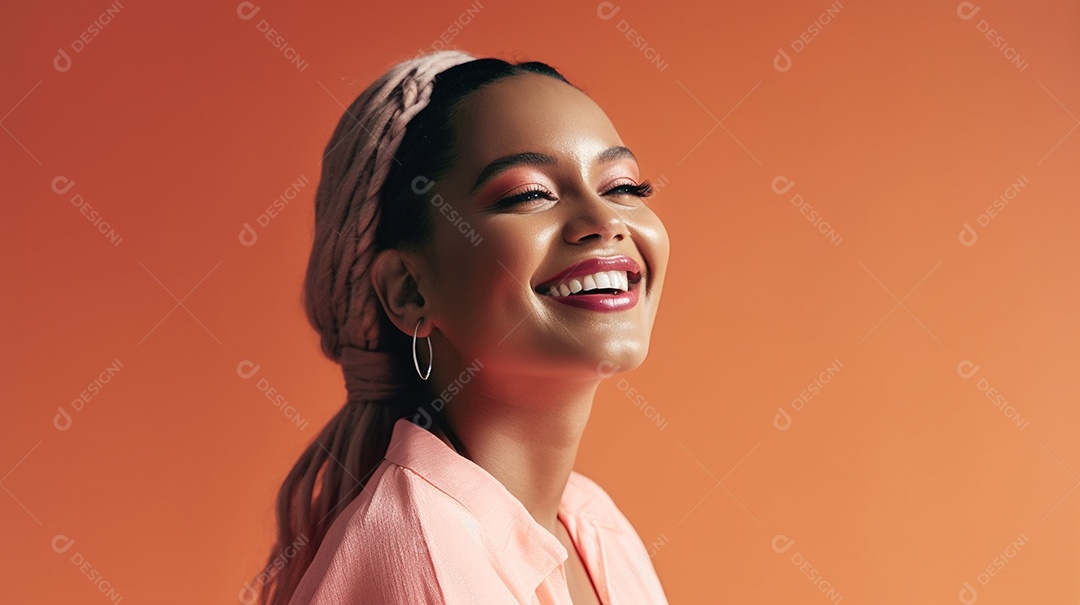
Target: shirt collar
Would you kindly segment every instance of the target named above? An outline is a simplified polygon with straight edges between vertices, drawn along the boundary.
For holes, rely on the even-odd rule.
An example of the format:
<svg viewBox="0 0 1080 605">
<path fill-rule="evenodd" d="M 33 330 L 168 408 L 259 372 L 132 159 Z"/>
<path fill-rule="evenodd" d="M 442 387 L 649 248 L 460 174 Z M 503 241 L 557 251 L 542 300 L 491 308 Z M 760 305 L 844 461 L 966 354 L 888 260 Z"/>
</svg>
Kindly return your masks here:
<svg viewBox="0 0 1080 605">
<path fill-rule="evenodd" d="M 511 590 L 521 602 L 530 602 L 542 580 L 568 558 L 568 552 L 558 539 L 538 523 L 519 500 L 499 481 L 486 470 L 456 452 L 435 435 L 404 417 L 396 421 L 385 458 L 393 463 L 411 470 L 432 485 L 462 504 L 477 520 L 482 528 L 486 545 Z M 599 487 L 579 473 L 572 471 L 559 507 L 560 515 L 586 521 L 613 531 L 619 531 L 611 510 L 599 501 Z"/>
</svg>

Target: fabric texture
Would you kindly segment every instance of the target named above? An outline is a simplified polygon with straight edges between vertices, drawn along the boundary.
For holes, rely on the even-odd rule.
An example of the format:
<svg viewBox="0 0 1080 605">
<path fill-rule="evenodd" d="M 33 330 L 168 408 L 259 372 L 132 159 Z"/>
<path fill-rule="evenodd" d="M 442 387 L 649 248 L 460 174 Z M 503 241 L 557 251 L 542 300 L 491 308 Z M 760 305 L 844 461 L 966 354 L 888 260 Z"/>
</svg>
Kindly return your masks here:
<svg viewBox="0 0 1080 605">
<path fill-rule="evenodd" d="M 332 525 L 288 605 L 358 605 L 485 604 L 572 605 L 563 565 L 569 553 L 559 540 L 534 520 L 522 503 L 485 469 L 461 456 L 433 434 L 404 417 L 396 422 L 385 459 L 372 473 L 363 491 L 344 508 Z M 664 605 L 668 603 L 646 547 L 632 525 L 598 483 L 572 470 L 558 512 L 605 605 Z"/>
</svg>

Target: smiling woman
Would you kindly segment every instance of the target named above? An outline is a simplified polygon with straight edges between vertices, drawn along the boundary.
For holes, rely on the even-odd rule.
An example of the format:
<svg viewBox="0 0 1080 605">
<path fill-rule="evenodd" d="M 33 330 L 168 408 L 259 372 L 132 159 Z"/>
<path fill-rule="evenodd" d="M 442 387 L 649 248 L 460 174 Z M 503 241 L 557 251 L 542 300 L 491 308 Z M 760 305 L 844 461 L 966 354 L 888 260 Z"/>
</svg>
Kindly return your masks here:
<svg viewBox="0 0 1080 605">
<path fill-rule="evenodd" d="M 647 549 L 633 527 L 601 486 L 572 468 L 600 381 L 641 364 L 647 353 L 670 251 L 666 229 L 646 201 L 652 190 L 607 116 L 590 98 L 547 64 L 473 57 L 461 51 L 440 51 L 397 64 L 365 90 L 345 112 L 328 144 L 316 198 L 316 227 L 304 292 L 307 315 L 321 337 L 323 353 L 341 364 L 349 396 L 344 406 L 303 453 L 278 492 L 278 540 L 253 588 L 263 604 L 404 603 L 663 604 L 667 602 Z"/>
</svg>

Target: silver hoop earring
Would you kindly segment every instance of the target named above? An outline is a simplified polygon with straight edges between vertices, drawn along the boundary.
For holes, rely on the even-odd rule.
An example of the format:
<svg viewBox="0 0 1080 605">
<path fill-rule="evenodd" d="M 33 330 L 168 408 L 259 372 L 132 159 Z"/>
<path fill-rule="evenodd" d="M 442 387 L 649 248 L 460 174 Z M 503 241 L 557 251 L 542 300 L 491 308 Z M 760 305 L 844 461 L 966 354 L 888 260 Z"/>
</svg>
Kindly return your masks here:
<svg viewBox="0 0 1080 605">
<path fill-rule="evenodd" d="M 432 367 L 432 349 L 430 339 L 430 337 L 425 337 L 428 343 L 429 353 L 429 364 L 426 374 L 420 372 L 416 349 L 417 333 L 419 327 L 423 320 L 421 317 L 414 331 L 412 346 L 412 353 L 415 367 L 418 374 L 423 380 L 427 380 L 430 375 Z"/>
</svg>

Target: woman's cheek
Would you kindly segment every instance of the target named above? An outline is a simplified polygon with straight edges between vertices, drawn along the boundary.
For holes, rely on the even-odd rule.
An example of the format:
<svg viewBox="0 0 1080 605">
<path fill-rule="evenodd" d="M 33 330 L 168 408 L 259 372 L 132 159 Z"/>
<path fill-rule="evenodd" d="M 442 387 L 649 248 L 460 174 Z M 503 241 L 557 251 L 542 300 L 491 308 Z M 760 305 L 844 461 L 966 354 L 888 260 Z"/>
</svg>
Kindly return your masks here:
<svg viewBox="0 0 1080 605">
<path fill-rule="evenodd" d="M 643 240 L 656 251 L 667 248 L 668 236 L 665 226 L 659 217 L 651 209 L 645 208 L 646 212 L 638 216 L 631 224 L 633 226 L 638 238 Z"/>
</svg>

